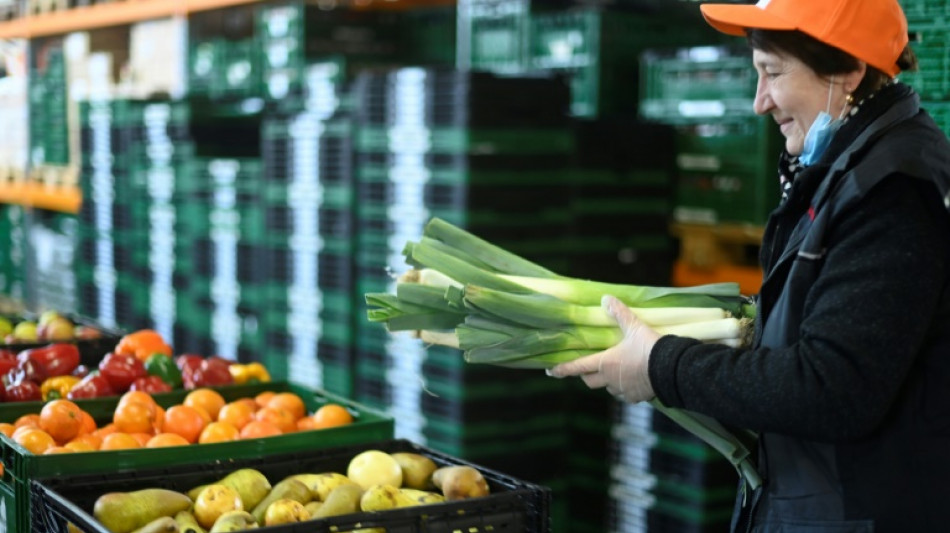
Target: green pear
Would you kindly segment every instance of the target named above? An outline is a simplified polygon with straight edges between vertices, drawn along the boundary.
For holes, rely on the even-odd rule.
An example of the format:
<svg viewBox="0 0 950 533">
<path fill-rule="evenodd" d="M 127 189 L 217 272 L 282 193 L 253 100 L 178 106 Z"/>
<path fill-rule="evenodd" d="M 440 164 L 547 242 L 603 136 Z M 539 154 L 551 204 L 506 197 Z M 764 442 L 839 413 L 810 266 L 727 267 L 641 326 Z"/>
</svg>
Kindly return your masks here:
<svg viewBox="0 0 950 533">
<path fill-rule="evenodd" d="M 154 520 L 142 527 L 134 531 L 133 533 L 180 533 L 180 530 L 175 519 L 169 516 L 165 516 Z"/>
<path fill-rule="evenodd" d="M 258 524 L 263 524 L 267 508 L 272 503 L 281 499 L 288 499 L 293 500 L 305 505 L 311 501 L 312 497 L 309 488 L 302 482 L 293 478 L 286 478 L 275 485 L 263 500 L 258 503 L 251 512 Z"/>
<path fill-rule="evenodd" d="M 192 505 L 192 500 L 184 494 L 171 490 L 154 488 L 128 492 L 116 492 L 104 494 L 97 499 L 94 505 L 94 517 L 113 533 L 130 533 L 148 524 L 157 518 L 176 515 L 180 511 L 190 509 Z"/>
<path fill-rule="evenodd" d="M 216 521 L 208 533 L 222 533 L 247 530 L 248 529 L 257 529 L 259 525 L 251 514 L 246 511 L 239 511 L 235 510 L 222 514 Z"/>
<path fill-rule="evenodd" d="M 13 329 L 13 325 L 9 319 L 3 317 L 0 317 L 0 339 L 7 336 L 7 335 L 12 333 Z"/>
<path fill-rule="evenodd" d="M 199 525 L 195 516 L 190 510 L 185 510 L 175 514 L 175 519 L 179 527 L 179 533 L 206 533 L 206 530 Z"/>
<path fill-rule="evenodd" d="M 332 489 L 339 485 L 353 483 L 349 478 L 342 474 L 334 472 L 326 472 L 317 474 L 309 473 L 296 474 L 288 477 L 302 481 L 309 489 L 314 500 L 324 501 Z"/>
<path fill-rule="evenodd" d="M 28 341 L 34 341 L 38 340 L 38 329 L 36 323 L 31 321 L 21 321 L 14 328 L 12 334 L 17 340 Z"/>
<path fill-rule="evenodd" d="M 358 512 L 360 511 L 360 500 L 364 491 L 360 486 L 354 483 L 349 483 L 340 485 L 330 491 L 322 505 L 317 509 L 311 512 L 311 517 L 315 519 L 325 517 L 343 515 Z"/>
<path fill-rule="evenodd" d="M 271 491 L 272 487 L 266 476 L 259 471 L 251 468 L 244 468 L 232 472 L 220 480 L 213 483 L 232 488 L 239 494 L 245 510 L 254 509 L 258 504 Z M 194 500 L 207 485 L 202 485 L 189 490 L 188 495 Z"/>
<path fill-rule="evenodd" d="M 432 488 L 431 475 L 438 467 L 432 459 L 421 454 L 410 452 L 396 452 L 391 454 L 402 469 L 403 475 L 403 485 L 409 488 L 421 490 Z"/>
</svg>

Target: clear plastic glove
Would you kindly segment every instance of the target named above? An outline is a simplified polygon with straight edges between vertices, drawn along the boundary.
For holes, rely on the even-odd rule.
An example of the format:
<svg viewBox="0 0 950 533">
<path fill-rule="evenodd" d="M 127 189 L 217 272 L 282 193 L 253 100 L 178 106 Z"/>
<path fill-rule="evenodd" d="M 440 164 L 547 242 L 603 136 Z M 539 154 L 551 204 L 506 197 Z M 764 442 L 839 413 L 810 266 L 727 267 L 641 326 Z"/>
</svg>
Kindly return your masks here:
<svg viewBox="0 0 950 533">
<path fill-rule="evenodd" d="M 633 403 L 649 400 L 656 397 L 649 379 L 648 369 L 649 355 L 660 335 L 638 319 L 634 313 L 624 304 L 613 296 L 606 295 L 602 299 L 601 305 L 617 322 L 623 333 L 623 340 L 618 344 L 608 349 L 567 363 L 563 363 L 548 370 L 548 374 L 555 377 L 580 376 L 587 386 L 593 389 L 605 387 L 609 393 L 618 398 Z"/>
</svg>

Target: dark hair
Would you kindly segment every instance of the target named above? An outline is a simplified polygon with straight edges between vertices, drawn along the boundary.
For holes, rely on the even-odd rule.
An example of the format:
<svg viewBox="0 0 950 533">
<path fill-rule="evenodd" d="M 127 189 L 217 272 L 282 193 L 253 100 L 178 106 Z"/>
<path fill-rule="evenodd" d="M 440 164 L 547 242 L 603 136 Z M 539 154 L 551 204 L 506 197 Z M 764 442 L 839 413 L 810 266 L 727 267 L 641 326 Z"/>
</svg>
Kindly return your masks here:
<svg viewBox="0 0 950 533">
<path fill-rule="evenodd" d="M 851 55 L 835 47 L 826 44 L 800 31 L 787 31 L 751 29 L 746 31 L 750 47 L 772 53 L 786 54 L 797 58 L 821 76 L 829 76 L 855 71 L 859 66 L 859 60 Z M 891 77 L 871 65 L 867 65 L 866 73 L 860 84 L 852 93 L 856 100 L 861 100 L 884 85 Z M 902 71 L 917 70 L 917 58 L 910 46 L 906 46 L 897 62 Z"/>
</svg>

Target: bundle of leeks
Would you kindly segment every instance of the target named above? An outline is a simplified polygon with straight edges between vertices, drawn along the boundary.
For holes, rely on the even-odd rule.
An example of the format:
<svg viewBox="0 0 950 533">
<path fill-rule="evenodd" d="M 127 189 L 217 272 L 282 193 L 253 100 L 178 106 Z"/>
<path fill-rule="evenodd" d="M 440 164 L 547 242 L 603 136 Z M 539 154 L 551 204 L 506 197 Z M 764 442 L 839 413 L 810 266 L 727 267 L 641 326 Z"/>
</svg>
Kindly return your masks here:
<svg viewBox="0 0 950 533">
<path fill-rule="evenodd" d="M 412 268 L 398 277 L 394 293 L 366 293 L 369 320 L 384 323 L 389 331 L 411 331 L 425 342 L 462 349 L 465 361 L 518 368 L 548 368 L 619 344 L 622 334 L 614 319 L 599 306 L 602 295 L 610 294 L 625 302 L 640 319 L 661 334 L 672 334 L 736 346 L 747 344 L 751 329 L 751 319 L 742 317 L 747 311 L 736 283 L 719 283 L 689 287 L 660 287 L 614 284 L 565 277 L 557 274 L 436 217 L 427 224 L 419 242 L 407 242 L 403 253 Z M 751 490 L 762 484 L 745 444 L 717 421 L 702 414 L 666 407 L 655 398 L 650 404 L 728 458 Z"/>
</svg>

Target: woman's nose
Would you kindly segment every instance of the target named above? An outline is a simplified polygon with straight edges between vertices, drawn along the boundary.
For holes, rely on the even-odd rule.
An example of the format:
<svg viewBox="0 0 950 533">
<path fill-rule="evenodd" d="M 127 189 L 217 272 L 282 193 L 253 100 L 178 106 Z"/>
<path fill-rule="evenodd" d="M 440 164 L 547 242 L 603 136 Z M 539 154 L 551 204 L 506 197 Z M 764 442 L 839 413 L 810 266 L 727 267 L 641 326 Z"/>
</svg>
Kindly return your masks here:
<svg viewBox="0 0 950 533">
<path fill-rule="evenodd" d="M 769 95 L 764 81 L 760 78 L 757 84 L 755 97 L 753 104 L 753 109 L 756 114 L 763 115 L 769 113 L 774 106 L 774 105 Z"/>
</svg>

